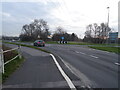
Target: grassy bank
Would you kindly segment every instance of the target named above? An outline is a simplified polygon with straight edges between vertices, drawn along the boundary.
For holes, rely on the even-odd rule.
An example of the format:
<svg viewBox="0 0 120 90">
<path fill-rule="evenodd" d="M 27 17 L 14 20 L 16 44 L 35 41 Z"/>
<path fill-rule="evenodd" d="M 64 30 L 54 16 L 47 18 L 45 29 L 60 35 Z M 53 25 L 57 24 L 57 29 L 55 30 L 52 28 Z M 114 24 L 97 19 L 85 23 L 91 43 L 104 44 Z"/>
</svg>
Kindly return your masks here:
<svg viewBox="0 0 120 90">
<path fill-rule="evenodd" d="M 5 42 L 5 43 L 17 45 L 28 47 L 36 49 L 47 53 L 52 53 L 48 51 L 37 47 L 35 46 L 29 45 L 21 44 L 10 42 Z"/>
<path fill-rule="evenodd" d="M 6 73 L 2 74 L 2 83 L 4 83 L 7 78 L 19 67 L 20 67 L 20 66 L 24 60 L 23 56 L 21 59 L 18 57 L 17 58 L 5 65 L 5 72 Z M 4 60 L 5 62 L 13 58 L 18 54 L 17 51 L 9 51 L 11 52 L 4 53 Z M 3 45 L 2 49 L 5 51 L 6 50 L 12 49 Z"/>
<path fill-rule="evenodd" d="M 79 42 L 75 41 L 77 42 L 73 41 L 68 41 L 67 45 L 90 45 L 103 46 L 120 46 L 120 44 L 111 44 L 113 43 L 109 44 L 103 43 L 105 44 L 93 43 L 83 42 Z M 49 44 L 60 44 L 58 42 L 60 41 L 47 41 L 44 43 Z M 35 41 L 20 41 L 18 42 L 25 43 L 33 43 Z"/>
<path fill-rule="evenodd" d="M 19 57 L 17 57 L 17 58 L 5 65 L 5 72 L 6 73 L 2 74 L 2 83 L 4 83 L 7 78 L 16 70 L 20 67 L 24 60 L 23 56 L 20 60 Z"/>
<path fill-rule="evenodd" d="M 92 48 L 105 51 L 112 52 L 119 54 L 120 54 L 120 47 L 98 47 L 94 46 L 90 46 L 88 47 Z"/>
<path fill-rule="evenodd" d="M 13 50 L 15 51 L 12 51 L 4 53 L 4 60 L 5 62 L 11 59 L 17 55 L 17 51 Z M 7 47 L 4 45 L 2 45 L 2 48 L 4 51 L 9 50 L 12 48 Z"/>
<path fill-rule="evenodd" d="M 90 45 L 103 46 L 120 46 L 120 44 L 103 44 L 93 43 L 81 42 L 68 41 L 67 45 Z M 58 41 L 49 41 L 47 42 L 45 43 L 47 44 L 59 44 Z"/>
</svg>

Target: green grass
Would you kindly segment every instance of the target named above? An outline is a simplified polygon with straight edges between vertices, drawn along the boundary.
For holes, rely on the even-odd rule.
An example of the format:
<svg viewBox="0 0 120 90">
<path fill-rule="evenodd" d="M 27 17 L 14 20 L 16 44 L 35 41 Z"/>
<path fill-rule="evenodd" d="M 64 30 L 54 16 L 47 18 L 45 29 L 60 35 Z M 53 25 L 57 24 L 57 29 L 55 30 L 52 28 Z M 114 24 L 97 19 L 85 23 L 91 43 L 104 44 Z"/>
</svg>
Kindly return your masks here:
<svg viewBox="0 0 120 90">
<path fill-rule="evenodd" d="M 0 86 L 2 83 L 2 73 L 0 71 Z"/>
<path fill-rule="evenodd" d="M 27 47 L 36 49 L 47 53 L 52 53 L 48 51 L 37 47 L 35 46 L 28 45 L 15 43 L 11 42 L 5 42 L 5 43 L 18 45 Z"/>
<path fill-rule="evenodd" d="M 92 48 L 105 51 L 112 52 L 119 54 L 120 54 L 120 47 L 98 47 L 94 46 L 90 46 L 88 47 Z"/>
<path fill-rule="evenodd" d="M 120 44 L 102 44 L 94 43 L 82 42 L 69 41 L 68 41 L 67 45 L 90 45 L 103 46 L 120 46 Z M 58 41 L 47 41 L 44 43 L 49 44 L 59 44 Z M 24 42 L 22 43 L 26 42 L 33 43 L 35 41 L 18 41 L 20 42 Z"/>
<path fill-rule="evenodd" d="M 22 60 L 21 58 L 20 60 L 18 56 L 17 58 L 5 65 L 5 72 L 3 75 L 1 72 L 0 77 L 0 83 L 3 83 L 4 83 L 7 78 L 19 67 L 24 59 L 23 58 L 22 56 Z M 17 55 L 18 55 L 18 53 L 15 49 L 14 51 L 11 51 L 4 53 L 4 62 L 5 62 L 12 59 L 13 58 Z M 4 45 L 2 45 L 2 49 L 5 50 L 3 51 L 8 50 L 12 48 L 7 47 Z M 3 81 L 4 82 L 2 82 L 2 81 Z"/>
<path fill-rule="evenodd" d="M 90 45 L 103 46 L 120 46 L 120 44 L 103 44 L 93 43 L 81 42 L 68 42 L 68 44 L 73 45 Z"/>
<path fill-rule="evenodd" d="M 93 43 L 81 42 L 68 41 L 68 43 L 66 44 L 71 45 L 90 45 L 103 46 L 120 46 L 120 44 L 101 44 Z M 47 44 L 59 44 L 58 41 L 49 41 L 47 42 L 45 43 Z"/>
<path fill-rule="evenodd" d="M 20 60 L 19 57 L 17 57 L 17 58 L 5 65 L 5 72 L 6 73 L 2 74 L 2 83 L 4 83 L 7 78 L 16 70 L 19 68 L 22 63 L 23 63 L 24 59 L 23 56 Z"/>
<path fill-rule="evenodd" d="M 58 44 L 58 41 L 46 41 L 48 42 L 44 42 L 47 44 Z"/>
</svg>

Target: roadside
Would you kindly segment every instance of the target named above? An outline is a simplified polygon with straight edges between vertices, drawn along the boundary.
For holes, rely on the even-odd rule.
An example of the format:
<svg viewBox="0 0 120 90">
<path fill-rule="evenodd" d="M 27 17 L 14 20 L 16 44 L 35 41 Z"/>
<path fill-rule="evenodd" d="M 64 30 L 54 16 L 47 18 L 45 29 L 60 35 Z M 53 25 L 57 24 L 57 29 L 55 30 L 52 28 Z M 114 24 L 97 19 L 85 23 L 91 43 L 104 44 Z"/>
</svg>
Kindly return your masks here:
<svg viewBox="0 0 120 90">
<path fill-rule="evenodd" d="M 67 83 L 63 77 L 60 73 L 54 62 L 52 58 L 48 53 L 42 52 L 41 51 L 26 47 L 22 47 L 22 50 L 21 48 L 24 57 L 25 57 L 26 60 L 18 70 L 11 75 L 3 85 L 3 88 L 69 88 Z M 12 47 L 15 45 L 9 45 Z"/>
<path fill-rule="evenodd" d="M 18 57 L 16 58 L 10 62 L 5 65 L 5 72 L 6 73 L 2 74 L 2 83 L 4 83 L 7 79 L 13 72 L 19 68 L 24 61 L 24 60 L 23 56 L 21 59 Z M 13 58 L 18 54 L 17 51 L 12 51 L 4 53 L 4 62 L 8 62 L 7 61 L 12 59 Z M 3 44 L 2 48 L 5 52 L 5 50 L 9 50 L 12 48 L 7 47 L 4 45 Z"/>
<path fill-rule="evenodd" d="M 46 50 L 45 48 L 48 48 L 48 50 L 50 49 L 48 47 L 50 45 L 51 48 L 56 51 L 56 52 L 59 51 L 59 49 L 62 50 L 62 53 L 63 53 L 63 50 L 65 50 L 69 48 L 70 52 L 72 49 L 69 48 L 69 47 L 67 48 L 67 45 L 64 46 L 64 45 L 52 45 L 52 44 L 50 44 L 48 45 L 48 43 L 46 47 L 43 47 L 41 49 L 45 49 Z M 77 48 L 81 48 L 81 50 L 80 51 L 78 51 L 78 49 L 76 49 L 77 50 L 77 52 L 72 51 L 71 53 L 74 52 L 75 56 L 77 56 L 76 53 L 78 54 L 78 52 L 79 52 L 80 54 L 82 54 L 81 57 L 83 57 L 83 59 L 86 58 L 88 59 L 87 57 L 83 57 L 84 55 L 83 54 L 86 54 L 81 52 L 82 49 L 85 49 L 84 51 L 87 51 L 88 54 L 88 50 L 91 52 L 91 49 L 86 49 L 81 47 L 79 47 L 79 45 L 77 45 Z M 93 60 L 95 58 L 95 56 L 93 57 L 93 56 L 92 57 L 90 55 L 91 59 L 89 63 L 89 60 L 86 61 L 86 60 L 83 60 L 81 59 L 82 61 L 88 62 L 89 64 L 87 65 L 92 64 L 92 67 L 94 65 L 96 67 L 96 66 L 99 67 L 99 65 L 96 65 L 96 63 L 97 61 L 96 60 L 94 61 L 95 64 L 92 64 Z M 66 54 L 64 54 L 65 55 L 65 57 L 62 57 L 65 58 L 65 60 L 71 60 L 74 61 L 72 60 L 72 57 L 70 58 L 70 56 L 72 56 L 73 54 L 69 56 L 68 59 L 65 58 L 66 57 Z M 66 67 L 64 67 L 63 63 L 61 64 L 61 62 L 59 62 L 59 59 L 57 59 L 60 64 L 63 65 L 62 67 L 64 67 L 63 69 L 64 69 L 65 72 L 67 72 L 67 69 L 65 69 Z M 101 62 L 101 60 L 103 60 L 103 58 L 105 58 L 106 59 L 107 58 L 108 59 L 108 57 L 103 57 L 103 58 L 101 58 L 100 62 Z M 69 75 L 70 77 L 74 78 L 74 77 L 72 77 L 72 75 L 70 75 L 68 72 L 67 75 Z M 94 52 L 92 52 L 96 54 L 96 50 L 93 50 Z M 75 48 L 71 44 L 70 47 L 72 46 L 73 49 Z M 76 83 L 78 83 L 78 81 L 80 81 L 80 80 L 77 80 L 77 82 Z M 37 46 L 36 49 L 39 49 Z M 76 60 L 75 58 L 76 58 L 76 57 L 73 58 L 74 59 Z M 78 67 L 82 67 L 78 65 Z M 103 68 L 103 67 L 100 67 L 100 68 Z M 63 47 L 65 47 L 64 49 Z M 57 48 L 57 50 L 55 48 Z M 106 60 L 105 62 L 107 62 Z M 102 74 L 104 74 L 103 72 Z M 77 84 L 75 84 L 77 86 Z M 93 84 L 92 86 L 94 86 Z M 31 46 L 34 47 L 34 46 Z M 102 54 L 102 53 L 99 53 Z M 104 69 L 101 69 L 104 70 Z M 59 46 L 61 46 L 59 47 Z M 78 59 L 78 60 L 80 60 Z M 100 64 L 100 65 L 102 65 Z M 93 75 L 91 77 L 92 77 Z M 30 45 L 29 45 L 30 46 Z M 52 47 L 51 46 L 52 46 Z M 53 48 L 54 47 L 54 48 Z M 100 51 L 101 52 L 101 51 Z M 98 53 L 98 52 L 97 52 Z M 34 54 L 34 53 L 33 54 Z M 91 53 L 90 53 L 91 54 Z M 111 53 L 112 54 L 112 53 Z M 102 55 L 103 56 L 103 55 Z M 90 58 L 89 58 L 90 59 Z M 92 61 L 92 62 L 91 61 Z M 77 63 L 78 64 L 78 63 Z M 98 64 L 98 63 L 97 64 Z M 104 63 L 103 63 L 104 64 Z M 75 65 L 76 66 L 76 65 Z M 70 66 L 71 67 L 71 66 Z M 69 71 L 69 70 L 68 70 Z M 75 70 L 76 71 L 76 70 Z M 78 70 L 77 70 L 78 71 Z M 70 72 L 71 73 L 71 72 Z M 86 73 L 86 72 L 85 72 Z M 108 79 L 109 80 L 109 79 Z M 73 81 L 74 82 L 74 81 Z M 79 85 L 78 85 L 79 86 Z M 103 86 L 104 86 L 104 85 Z"/>
<path fill-rule="evenodd" d="M 92 48 L 100 50 L 105 51 L 111 52 L 119 54 L 120 53 L 120 49 L 119 44 L 95 44 L 91 43 L 93 44 L 88 43 L 84 43 L 70 42 L 72 43 L 65 44 L 63 45 L 77 45 L 80 46 Z M 41 50 L 42 51 L 49 53 L 51 53 L 51 52 L 44 50 L 46 49 L 39 48 L 32 46 L 32 42 L 23 42 L 25 43 L 19 42 L 5 42 L 5 43 L 19 45 L 29 47 Z M 57 43 L 57 44 L 59 43 L 55 42 L 50 42 L 52 41 L 45 43 L 47 44 L 48 43 L 52 45 L 52 44 L 56 44 Z M 64 44 L 58 44 L 60 45 L 62 45 Z"/>
<path fill-rule="evenodd" d="M 120 54 L 120 47 L 108 47 L 102 46 L 104 47 L 96 46 L 87 46 L 91 48 L 100 50 L 105 51 L 111 52 L 115 53 Z"/>
</svg>

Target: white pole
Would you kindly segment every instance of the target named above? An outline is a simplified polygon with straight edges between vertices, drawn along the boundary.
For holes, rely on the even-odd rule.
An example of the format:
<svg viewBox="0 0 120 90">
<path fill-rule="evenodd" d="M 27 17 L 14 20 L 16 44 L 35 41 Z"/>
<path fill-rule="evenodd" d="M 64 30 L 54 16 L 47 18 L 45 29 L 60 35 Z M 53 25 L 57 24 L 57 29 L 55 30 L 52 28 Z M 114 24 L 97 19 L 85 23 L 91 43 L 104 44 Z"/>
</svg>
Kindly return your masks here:
<svg viewBox="0 0 120 90">
<path fill-rule="evenodd" d="M 108 22 L 107 23 L 109 28 L 109 8 L 111 7 L 107 7 L 108 11 Z"/>
<path fill-rule="evenodd" d="M 108 11 L 108 16 L 107 27 L 107 42 L 108 44 L 108 40 L 109 32 L 108 34 L 109 29 L 108 31 L 109 27 L 109 8 L 111 7 L 107 7 Z"/>
<path fill-rule="evenodd" d="M 21 46 L 19 44 L 18 48 L 18 52 L 20 60 L 22 58 L 21 55 Z"/>
<path fill-rule="evenodd" d="M 4 54 L 3 56 L 4 53 L 2 49 L 1 50 L 1 57 L 2 65 L 2 69 L 3 75 L 5 71 L 4 70 Z"/>
</svg>

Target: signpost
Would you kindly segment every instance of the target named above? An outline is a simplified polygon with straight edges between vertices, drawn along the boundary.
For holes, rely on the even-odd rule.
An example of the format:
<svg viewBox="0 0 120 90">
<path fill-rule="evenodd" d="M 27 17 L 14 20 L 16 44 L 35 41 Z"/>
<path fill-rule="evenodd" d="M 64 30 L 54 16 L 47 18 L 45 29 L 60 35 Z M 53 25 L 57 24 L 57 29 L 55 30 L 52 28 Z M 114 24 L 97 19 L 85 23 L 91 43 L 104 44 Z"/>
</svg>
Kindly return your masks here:
<svg viewBox="0 0 120 90">
<path fill-rule="evenodd" d="M 64 40 L 64 37 L 61 37 L 62 40 Z"/>
</svg>

